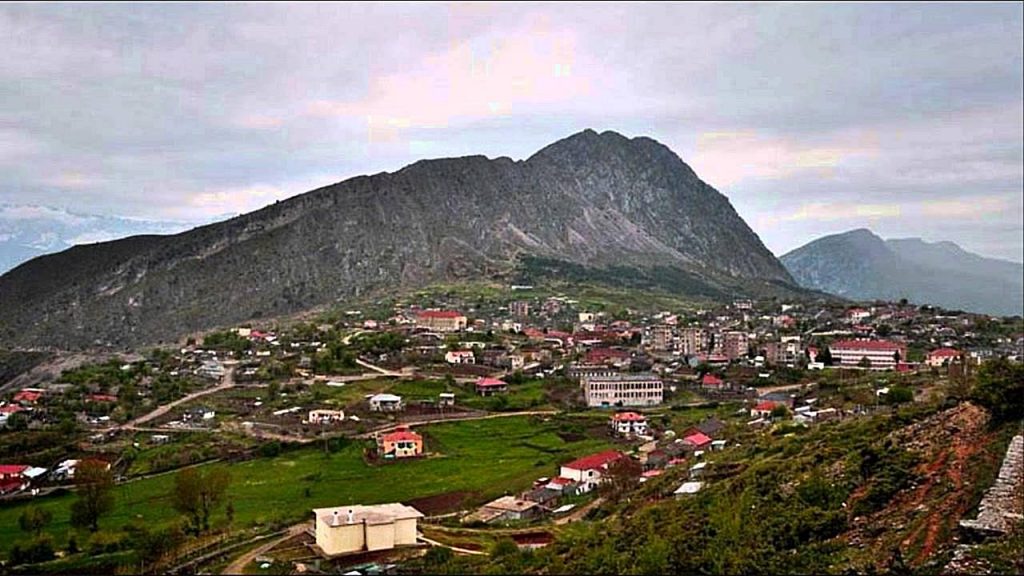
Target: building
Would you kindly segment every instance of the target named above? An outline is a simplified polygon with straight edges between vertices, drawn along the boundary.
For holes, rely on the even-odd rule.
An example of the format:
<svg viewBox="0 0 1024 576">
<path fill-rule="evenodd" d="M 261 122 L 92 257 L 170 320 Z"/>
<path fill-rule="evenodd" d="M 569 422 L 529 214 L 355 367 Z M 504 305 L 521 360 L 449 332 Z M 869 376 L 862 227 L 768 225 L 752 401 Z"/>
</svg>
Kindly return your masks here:
<svg viewBox="0 0 1024 576">
<path fill-rule="evenodd" d="M 643 342 L 644 346 L 656 351 L 668 351 L 674 349 L 673 332 L 672 327 L 667 325 L 654 325 L 644 335 Z"/>
<path fill-rule="evenodd" d="M 417 433 L 412 431 L 408 426 L 403 425 L 396 427 L 395 431 L 379 435 L 377 441 L 380 455 L 384 458 L 405 458 L 419 456 L 423 453 L 423 437 Z"/>
<path fill-rule="evenodd" d="M 343 422 L 345 418 L 344 411 L 340 410 L 317 409 L 309 411 L 308 415 L 307 422 L 311 424 L 326 424 L 330 423 Z"/>
<path fill-rule="evenodd" d="M 368 399 L 371 411 L 382 412 L 393 412 L 403 410 L 402 398 L 399 396 L 385 393 L 372 396 Z"/>
<path fill-rule="evenodd" d="M 949 348 L 939 348 L 928 353 L 925 362 L 928 366 L 937 367 L 941 367 L 944 365 L 955 363 L 959 359 L 961 352 L 955 349 Z"/>
<path fill-rule="evenodd" d="M 475 521 L 487 523 L 533 519 L 541 515 L 542 509 L 536 501 L 516 498 L 512 496 L 503 496 L 486 504 L 478 510 L 462 519 L 466 523 Z"/>
<path fill-rule="evenodd" d="M 561 466 L 559 478 L 565 478 L 578 483 L 580 492 L 589 492 L 601 483 L 603 474 L 612 463 L 622 458 L 629 458 L 624 454 L 614 449 L 584 457 Z"/>
<path fill-rule="evenodd" d="M 398 503 L 391 503 L 372 506 L 357 505 L 342 507 L 314 509 L 316 545 L 327 557 L 368 551 L 388 550 L 400 546 L 415 545 L 417 536 L 417 521 L 425 516 L 414 508 Z"/>
<path fill-rule="evenodd" d="M 27 488 L 30 482 L 29 478 L 24 474 L 31 468 L 26 465 L 0 465 L 0 494 L 4 494 L 21 490 Z"/>
<path fill-rule="evenodd" d="M 859 367 L 865 357 L 870 364 L 867 368 L 874 370 L 882 370 L 895 369 L 898 362 L 905 360 L 907 356 L 905 344 L 882 340 L 844 340 L 836 342 L 829 346 L 833 361 L 843 367 Z"/>
<path fill-rule="evenodd" d="M 760 402 L 750 410 L 750 416 L 753 418 L 769 418 L 772 412 L 779 404 L 773 401 L 764 400 Z"/>
<path fill-rule="evenodd" d="M 701 380 L 701 388 L 720 389 L 726 385 L 724 381 L 716 375 L 708 373 L 703 376 Z"/>
<path fill-rule="evenodd" d="M 440 393 L 438 403 L 439 406 L 455 406 L 455 393 Z"/>
<path fill-rule="evenodd" d="M 701 328 L 685 328 L 680 333 L 680 351 L 683 355 L 692 356 L 707 352 L 707 334 L 705 330 Z"/>
<path fill-rule="evenodd" d="M 450 364 L 475 364 L 475 358 L 473 350 L 453 350 L 447 352 L 445 356 L 446 362 Z"/>
<path fill-rule="evenodd" d="M 427 310 L 417 313 L 415 323 L 416 327 L 439 332 L 452 332 L 464 330 L 467 325 L 467 317 L 458 312 L 443 310 Z"/>
<path fill-rule="evenodd" d="M 748 352 L 749 343 L 748 336 L 745 332 L 737 331 L 729 331 L 722 334 L 720 339 L 721 345 L 721 353 L 731 361 L 746 356 Z"/>
<path fill-rule="evenodd" d="M 512 316 L 521 318 L 528 317 L 530 306 L 528 301 L 513 301 L 508 305 L 509 312 Z"/>
<path fill-rule="evenodd" d="M 618 374 L 609 376 L 590 376 L 585 378 L 583 382 L 584 395 L 587 405 L 591 407 L 634 406 L 652 406 L 660 404 L 663 400 L 664 385 L 660 378 L 652 374 Z"/>
<path fill-rule="evenodd" d="M 614 432 L 618 435 L 627 437 L 638 436 L 645 436 L 648 430 L 646 417 L 635 412 L 622 412 L 611 415 L 610 424 Z"/>
<path fill-rule="evenodd" d="M 482 396 L 491 396 L 500 393 L 504 393 L 508 391 L 508 384 L 502 380 L 491 378 L 479 378 L 475 383 L 475 387 L 478 394 Z"/>
</svg>

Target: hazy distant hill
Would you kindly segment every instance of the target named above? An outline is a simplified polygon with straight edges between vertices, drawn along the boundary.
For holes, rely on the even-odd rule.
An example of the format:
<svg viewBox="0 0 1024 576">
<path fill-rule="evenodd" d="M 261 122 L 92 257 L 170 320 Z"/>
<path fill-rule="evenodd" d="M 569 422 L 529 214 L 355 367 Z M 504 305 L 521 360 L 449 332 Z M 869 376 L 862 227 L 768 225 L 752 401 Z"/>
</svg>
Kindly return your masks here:
<svg viewBox="0 0 1024 576">
<path fill-rule="evenodd" d="M 179 232 L 191 226 L 185 223 L 140 220 L 76 213 L 44 206 L 26 205 L 6 205 L 0 205 L 0 274 L 32 258 L 45 254 L 59 252 L 77 244 L 92 243 L 141 234 L 162 234 Z"/>
<path fill-rule="evenodd" d="M 884 240 L 864 228 L 818 239 L 781 257 L 783 263 L 798 282 L 803 286 L 854 299 L 907 299 L 915 303 L 936 305 L 941 307 L 1001 315 L 1020 315 L 1024 310 L 1024 264 L 982 257 L 965 251 L 952 242 L 929 243 L 916 238 Z"/>
<path fill-rule="evenodd" d="M 524 161 L 476 156 L 418 162 L 393 173 L 357 177 L 286 200 L 242 216 L 172 236 L 142 236 L 72 249 L 33 260 L 0 277 L 0 337 L 11 341 L 73 347 L 102 343 L 129 344 L 174 339 L 188 331 L 299 311 L 382 288 L 420 285 L 441 280 L 485 277 L 515 271 L 525 256 L 598 270 L 665 270 L 677 289 L 694 289 L 707 294 L 738 295 L 761 290 L 800 291 L 787 272 L 734 210 L 727 198 L 699 179 L 671 150 L 655 141 L 587 130 L 548 146 Z"/>
</svg>

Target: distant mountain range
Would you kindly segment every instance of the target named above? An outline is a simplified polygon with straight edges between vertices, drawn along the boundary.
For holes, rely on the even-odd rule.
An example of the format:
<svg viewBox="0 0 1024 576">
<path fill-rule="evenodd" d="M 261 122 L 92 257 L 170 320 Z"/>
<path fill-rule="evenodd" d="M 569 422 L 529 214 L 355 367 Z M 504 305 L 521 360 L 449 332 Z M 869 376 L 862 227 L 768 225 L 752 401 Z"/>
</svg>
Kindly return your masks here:
<svg viewBox="0 0 1024 576">
<path fill-rule="evenodd" d="M 123 346 L 174 340 L 189 332 L 261 318 L 284 315 L 383 290 L 419 286 L 438 281 L 551 276 L 620 278 L 627 283 L 640 281 L 708 297 L 805 293 L 720 193 L 701 180 L 675 153 L 653 139 L 587 130 L 550 145 L 523 161 L 475 156 L 417 162 L 394 173 L 357 177 L 285 200 L 252 213 L 171 236 L 140 236 L 74 248 L 32 260 L 0 276 L 0 340 L 17 344 L 82 347 L 98 344 Z"/>
<path fill-rule="evenodd" d="M 966 251 L 952 242 L 929 243 L 917 238 L 884 240 L 865 228 L 820 238 L 784 255 L 779 259 L 802 286 L 857 300 L 874 299 L 897 300 L 903 297 L 914 303 L 936 305 L 944 308 L 1007 316 L 1024 314 L 1024 264 L 983 257 Z"/>
<path fill-rule="evenodd" d="M 0 274 L 28 260 L 41 255 L 58 252 L 77 244 L 88 244 L 141 234 L 164 234 L 180 232 L 194 226 L 194 224 L 131 219 L 78 213 L 45 206 L 0 204 Z"/>
</svg>

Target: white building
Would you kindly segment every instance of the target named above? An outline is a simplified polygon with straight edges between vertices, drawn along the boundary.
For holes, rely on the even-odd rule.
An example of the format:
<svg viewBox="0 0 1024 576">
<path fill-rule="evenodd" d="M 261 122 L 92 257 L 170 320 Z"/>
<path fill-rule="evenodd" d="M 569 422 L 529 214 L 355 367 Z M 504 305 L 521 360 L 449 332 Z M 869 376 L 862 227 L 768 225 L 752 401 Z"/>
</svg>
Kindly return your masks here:
<svg viewBox="0 0 1024 576">
<path fill-rule="evenodd" d="M 660 404 L 663 400 L 664 385 L 660 378 L 652 374 L 616 374 L 604 376 L 587 376 L 583 381 L 584 394 L 587 405 L 591 407 L 634 406 L 652 406 Z"/>
<path fill-rule="evenodd" d="M 356 505 L 330 508 L 314 509 L 316 544 L 325 555 L 332 556 L 368 551 L 388 550 L 397 546 L 416 545 L 417 521 L 425 516 L 414 508 L 398 503 L 390 503 L 371 506 Z"/>
</svg>

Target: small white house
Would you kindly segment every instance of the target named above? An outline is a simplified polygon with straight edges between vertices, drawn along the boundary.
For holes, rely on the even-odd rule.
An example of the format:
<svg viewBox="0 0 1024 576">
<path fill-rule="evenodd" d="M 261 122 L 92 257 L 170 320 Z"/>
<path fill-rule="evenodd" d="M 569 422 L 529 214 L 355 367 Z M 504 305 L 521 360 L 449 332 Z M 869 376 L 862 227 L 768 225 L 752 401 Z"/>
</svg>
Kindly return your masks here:
<svg viewBox="0 0 1024 576">
<path fill-rule="evenodd" d="M 402 398 L 396 395 L 383 393 L 369 397 L 369 403 L 371 411 L 384 412 L 395 412 L 403 409 Z"/>
</svg>

